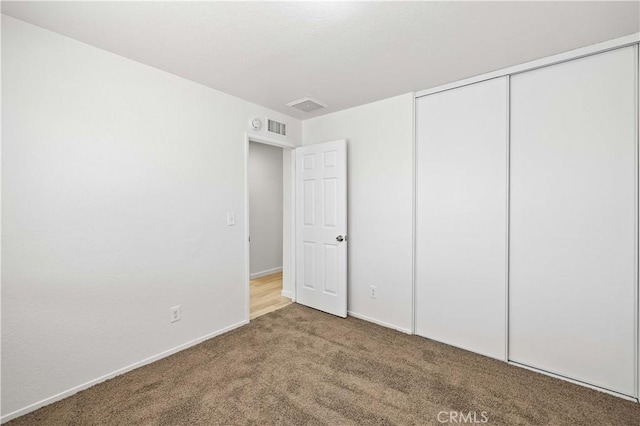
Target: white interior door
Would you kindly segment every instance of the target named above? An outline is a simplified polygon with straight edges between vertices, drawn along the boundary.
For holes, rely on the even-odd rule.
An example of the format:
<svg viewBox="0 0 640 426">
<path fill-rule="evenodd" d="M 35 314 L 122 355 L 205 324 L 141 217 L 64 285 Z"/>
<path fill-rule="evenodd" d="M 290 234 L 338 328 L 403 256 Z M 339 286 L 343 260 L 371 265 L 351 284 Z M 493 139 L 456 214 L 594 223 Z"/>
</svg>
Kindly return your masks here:
<svg viewBox="0 0 640 426">
<path fill-rule="evenodd" d="M 506 341 L 506 236 L 507 190 L 507 78 L 503 77 L 419 98 L 416 105 L 416 175 L 417 179 L 416 206 L 416 334 L 500 359 L 505 359 Z"/>
<path fill-rule="evenodd" d="M 636 288 L 637 162 L 636 57 L 634 47 L 628 47 L 516 75 L 511 79 L 511 139 L 509 360 L 628 395 L 634 396 Z"/>
<path fill-rule="evenodd" d="M 346 139 L 296 148 L 296 302 L 332 314 L 343 317 L 347 316 L 347 182 Z"/>
</svg>

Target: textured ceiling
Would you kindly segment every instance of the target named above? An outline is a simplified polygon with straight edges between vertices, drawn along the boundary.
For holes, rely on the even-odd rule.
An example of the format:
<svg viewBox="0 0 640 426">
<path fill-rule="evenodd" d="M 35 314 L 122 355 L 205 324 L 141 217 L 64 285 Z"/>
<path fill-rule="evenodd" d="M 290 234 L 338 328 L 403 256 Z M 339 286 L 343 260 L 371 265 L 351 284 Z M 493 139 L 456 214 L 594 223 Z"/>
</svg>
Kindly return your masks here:
<svg viewBox="0 0 640 426">
<path fill-rule="evenodd" d="M 298 118 L 304 119 L 413 91 L 425 89 L 456 80 L 640 31 L 640 10 L 637 2 L 322 2 L 2 2 L 3 13 L 140 62 L 169 72 Z M 326 109 L 305 113 L 285 105 L 307 95 L 329 105 Z"/>
</svg>

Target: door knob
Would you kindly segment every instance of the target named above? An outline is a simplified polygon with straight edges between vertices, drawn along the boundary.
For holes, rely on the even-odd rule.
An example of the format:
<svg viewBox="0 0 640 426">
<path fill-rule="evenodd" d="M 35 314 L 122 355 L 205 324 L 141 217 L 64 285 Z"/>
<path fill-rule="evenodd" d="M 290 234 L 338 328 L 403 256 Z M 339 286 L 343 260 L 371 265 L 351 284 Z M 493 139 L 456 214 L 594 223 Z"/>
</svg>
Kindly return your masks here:
<svg viewBox="0 0 640 426">
<path fill-rule="evenodd" d="M 346 236 L 342 237 L 344 236 L 340 235 L 336 237 L 336 240 L 339 242 L 341 242 L 345 240 L 346 238 Z"/>
</svg>

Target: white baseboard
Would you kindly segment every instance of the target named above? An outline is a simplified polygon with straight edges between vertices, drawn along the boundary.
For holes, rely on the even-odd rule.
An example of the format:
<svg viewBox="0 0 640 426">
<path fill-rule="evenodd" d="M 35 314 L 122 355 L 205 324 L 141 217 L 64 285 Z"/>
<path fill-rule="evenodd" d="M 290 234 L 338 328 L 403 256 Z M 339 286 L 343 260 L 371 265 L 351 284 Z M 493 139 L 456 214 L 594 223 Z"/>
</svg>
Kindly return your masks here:
<svg viewBox="0 0 640 426">
<path fill-rule="evenodd" d="M 254 279 L 265 276 L 277 273 L 282 271 L 283 270 L 282 266 L 279 267 L 270 269 L 250 274 L 250 279 Z"/>
<path fill-rule="evenodd" d="M 348 311 L 348 316 L 350 316 L 379 325 L 384 327 L 389 328 L 408 334 L 413 334 L 411 330 L 378 320 L 350 311 Z"/>
<path fill-rule="evenodd" d="M 0 417 L 0 423 L 4 423 L 45 406 L 61 400 L 83 390 L 105 381 L 161 359 L 217 336 L 249 323 L 248 319 L 237 323 L 170 349 L 117 370 L 52 396 Z"/>
<path fill-rule="evenodd" d="M 291 299 L 293 302 L 293 292 L 286 290 L 282 290 L 281 295 L 284 297 Z"/>
</svg>

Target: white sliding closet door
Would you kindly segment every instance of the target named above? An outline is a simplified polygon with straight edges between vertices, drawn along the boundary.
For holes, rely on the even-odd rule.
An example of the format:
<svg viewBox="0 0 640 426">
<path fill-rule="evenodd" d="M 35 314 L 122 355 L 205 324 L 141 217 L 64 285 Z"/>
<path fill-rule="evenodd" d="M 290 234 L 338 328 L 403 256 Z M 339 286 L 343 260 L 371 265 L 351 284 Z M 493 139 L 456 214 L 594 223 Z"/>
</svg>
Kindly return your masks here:
<svg viewBox="0 0 640 426">
<path fill-rule="evenodd" d="M 636 250 L 637 158 L 636 145 L 637 113 L 636 109 L 637 77 L 635 47 L 628 47 L 516 75 L 511 80 L 510 280 L 509 291 L 509 360 L 631 396 L 635 395 L 635 368 Z"/>
<path fill-rule="evenodd" d="M 417 174 L 416 295 L 416 334 L 496 358 L 505 359 L 506 340 L 506 237 L 507 175 L 507 77 L 491 80 L 419 98 L 416 107 L 417 133 L 416 138 Z"/>
</svg>

